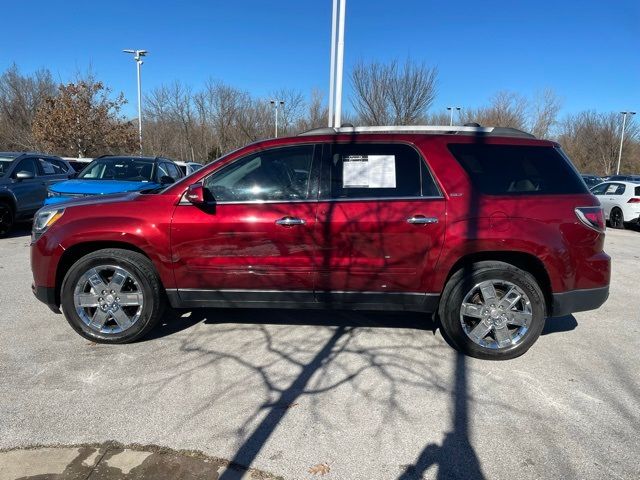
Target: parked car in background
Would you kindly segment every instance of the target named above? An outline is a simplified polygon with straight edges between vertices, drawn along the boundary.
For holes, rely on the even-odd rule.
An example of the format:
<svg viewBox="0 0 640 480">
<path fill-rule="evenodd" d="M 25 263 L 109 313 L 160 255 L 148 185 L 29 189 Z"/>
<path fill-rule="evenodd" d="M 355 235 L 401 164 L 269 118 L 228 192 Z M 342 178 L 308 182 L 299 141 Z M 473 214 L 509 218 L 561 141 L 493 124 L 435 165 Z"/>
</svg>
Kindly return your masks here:
<svg viewBox="0 0 640 480">
<path fill-rule="evenodd" d="M 9 232 L 16 221 L 22 221 L 31 219 L 34 213 L 44 204 L 47 194 L 47 188 L 53 184 L 67 179 L 75 173 L 73 168 L 64 160 L 59 157 L 33 152 L 0 152 L 0 236 L 5 235 Z"/>
<path fill-rule="evenodd" d="M 611 260 L 604 252 L 604 220 L 602 209 L 557 144 L 513 129 L 470 127 L 410 127 L 321 128 L 296 137 L 265 140 L 235 151 L 163 190 L 110 196 L 102 201 L 81 199 L 42 208 L 34 222 L 31 251 L 35 296 L 57 312 L 61 309 L 74 330 L 94 342 L 127 343 L 146 335 L 162 316 L 165 300 L 175 307 L 323 308 L 413 311 L 438 314 L 442 331 L 460 351 L 479 358 L 506 359 L 521 355 L 538 339 L 547 318 L 598 308 L 608 298 Z"/>
<path fill-rule="evenodd" d="M 179 167 L 170 159 L 159 157 L 110 156 L 104 156 L 96 159 L 88 165 L 74 178 L 51 186 L 48 191 L 47 205 L 60 203 L 73 198 L 136 191 L 152 190 L 175 182 L 184 176 Z"/>
<path fill-rule="evenodd" d="M 640 175 L 612 175 L 607 177 L 603 178 L 603 181 L 626 181 L 631 182 L 640 183 Z"/>
<path fill-rule="evenodd" d="M 76 172 L 79 172 L 87 166 L 92 160 L 93 162 L 93 158 L 83 158 L 65 157 L 61 157 L 70 164 Z"/>
<path fill-rule="evenodd" d="M 194 172 L 202 168 L 203 166 L 204 165 L 194 162 L 190 162 L 176 161 L 175 163 L 179 166 L 185 176 L 189 175 Z"/>
<path fill-rule="evenodd" d="M 638 224 L 640 215 L 640 186 L 637 182 L 617 181 L 610 181 L 599 184 L 591 189 L 592 193 L 599 199 L 604 210 L 605 218 L 609 223 L 612 228 L 621 229 L 625 227 L 625 224 Z"/>
<path fill-rule="evenodd" d="M 587 186 L 590 188 L 603 182 L 602 178 L 598 176 L 590 174 L 583 174 L 581 175 Z"/>
</svg>

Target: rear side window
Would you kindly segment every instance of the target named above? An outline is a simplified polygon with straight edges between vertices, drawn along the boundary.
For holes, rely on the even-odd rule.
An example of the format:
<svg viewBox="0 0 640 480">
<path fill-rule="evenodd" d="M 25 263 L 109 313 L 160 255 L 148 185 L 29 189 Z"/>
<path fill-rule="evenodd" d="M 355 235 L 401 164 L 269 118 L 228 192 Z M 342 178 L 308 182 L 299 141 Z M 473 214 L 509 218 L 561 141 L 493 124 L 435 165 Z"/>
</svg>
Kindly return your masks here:
<svg viewBox="0 0 640 480">
<path fill-rule="evenodd" d="M 414 148 L 403 144 L 366 144 L 339 144 L 333 145 L 327 170 L 330 197 L 334 199 L 366 199 L 404 197 L 439 196 L 440 194 L 430 173 L 422 159 Z"/>
<path fill-rule="evenodd" d="M 456 144 L 450 144 L 448 148 L 467 173 L 475 187 L 485 194 L 494 195 L 568 194 L 588 193 L 586 185 L 557 148 L 542 146 Z"/>
<path fill-rule="evenodd" d="M 640 197 L 640 185 L 639 187 L 635 187 L 635 192 L 634 196 L 639 197 Z"/>
<path fill-rule="evenodd" d="M 62 163 L 49 159 L 44 159 L 40 158 L 39 161 L 40 167 L 44 175 L 61 175 L 66 173 L 66 168 L 63 168 Z"/>
</svg>

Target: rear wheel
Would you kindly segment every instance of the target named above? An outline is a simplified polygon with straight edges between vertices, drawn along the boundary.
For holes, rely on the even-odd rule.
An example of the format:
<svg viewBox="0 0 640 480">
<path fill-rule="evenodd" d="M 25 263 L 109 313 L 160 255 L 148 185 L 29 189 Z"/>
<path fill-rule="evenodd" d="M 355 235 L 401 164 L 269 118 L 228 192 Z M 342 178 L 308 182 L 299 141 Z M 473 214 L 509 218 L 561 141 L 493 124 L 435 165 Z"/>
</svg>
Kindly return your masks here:
<svg viewBox="0 0 640 480">
<path fill-rule="evenodd" d="M 618 229 L 624 229 L 624 216 L 622 211 L 620 208 L 614 207 L 610 213 L 609 220 L 611 228 Z"/>
<path fill-rule="evenodd" d="M 0 202 L 0 237 L 5 236 L 9 233 L 14 223 L 14 213 L 12 207 L 8 204 L 4 202 Z"/>
<path fill-rule="evenodd" d="M 534 277 L 528 273 L 509 264 L 501 262 L 479 262 L 466 269 L 458 271 L 450 280 L 444 290 L 439 312 L 443 333 L 463 352 L 474 357 L 486 359 L 510 359 L 521 355 L 527 351 L 539 337 L 545 322 L 545 304 L 544 297 Z"/>
<path fill-rule="evenodd" d="M 151 261 L 141 253 L 120 249 L 103 249 L 82 257 L 69 270 L 63 281 L 61 289 L 61 303 L 64 314 L 71 326 L 83 337 L 99 343 L 128 343 L 140 338 L 150 331 L 162 316 L 164 309 L 164 295 L 160 281 Z"/>
</svg>

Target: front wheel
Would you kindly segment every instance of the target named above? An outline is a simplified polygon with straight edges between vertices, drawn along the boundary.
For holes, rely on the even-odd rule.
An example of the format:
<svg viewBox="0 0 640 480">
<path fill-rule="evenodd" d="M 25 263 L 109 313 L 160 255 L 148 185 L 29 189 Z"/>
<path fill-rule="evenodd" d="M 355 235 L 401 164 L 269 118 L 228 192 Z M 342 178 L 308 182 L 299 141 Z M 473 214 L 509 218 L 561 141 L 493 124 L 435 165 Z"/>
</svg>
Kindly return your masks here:
<svg viewBox="0 0 640 480">
<path fill-rule="evenodd" d="M 164 293 L 158 276 L 151 261 L 141 253 L 120 249 L 103 249 L 84 256 L 71 267 L 64 278 L 61 289 L 61 302 L 64 315 L 74 330 L 87 339 L 100 343 L 128 343 L 140 338 L 150 331 L 162 316 L 164 309 Z"/>
<path fill-rule="evenodd" d="M 529 349 L 541 334 L 545 321 L 545 302 L 544 297 L 534 277 L 529 273 L 503 262 L 479 262 L 454 274 L 445 287 L 440 305 L 439 314 L 443 332 L 459 350 L 473 357 L 487 359 L 510 359 L 521 355 Z"/>
<path fill-rule="evenodd" d="M 12 227 L 14 223 L 14 215 L 13 210 L 9 204 L 2 202 L 0 202 L 0 237 L 6 236 L 10 232 Z"/>
</svg>

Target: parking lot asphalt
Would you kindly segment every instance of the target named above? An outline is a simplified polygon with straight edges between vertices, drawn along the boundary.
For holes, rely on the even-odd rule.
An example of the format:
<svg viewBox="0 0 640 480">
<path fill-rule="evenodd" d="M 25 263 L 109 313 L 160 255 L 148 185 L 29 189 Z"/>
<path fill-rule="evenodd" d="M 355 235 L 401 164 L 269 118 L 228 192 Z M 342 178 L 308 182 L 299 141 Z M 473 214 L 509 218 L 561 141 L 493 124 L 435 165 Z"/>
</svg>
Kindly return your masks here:
<svg viewBox="0 0 640 480">
<path fill-rule="evenodd" d="M 242 310 L 206 310 L 167 316 L 166 323 L 145 340 L 131 345 L 109 346 L 93 344 L 74 333 L 61 315 L 55 315 L 31 296 L 27 232 L 0 241 L 0 450 L 36 445 L 74 445 L 112 441 L 198 451 L 293 479 L 309 478 L 362 479 L 471 478 L 504 479 L 565 478 L 640 478 L 640 370 L 638 366 L 640 355 L 640 232 L 607 230 L 606 250 L 613 257 L 613 278 L 610 298 L 600 310 L 548 321 L 543 335 L 525 356 L 506 362 L 479 361 L 459 355 L 446 344 L 429 319 L 417 314 Z"/>
</svg>

